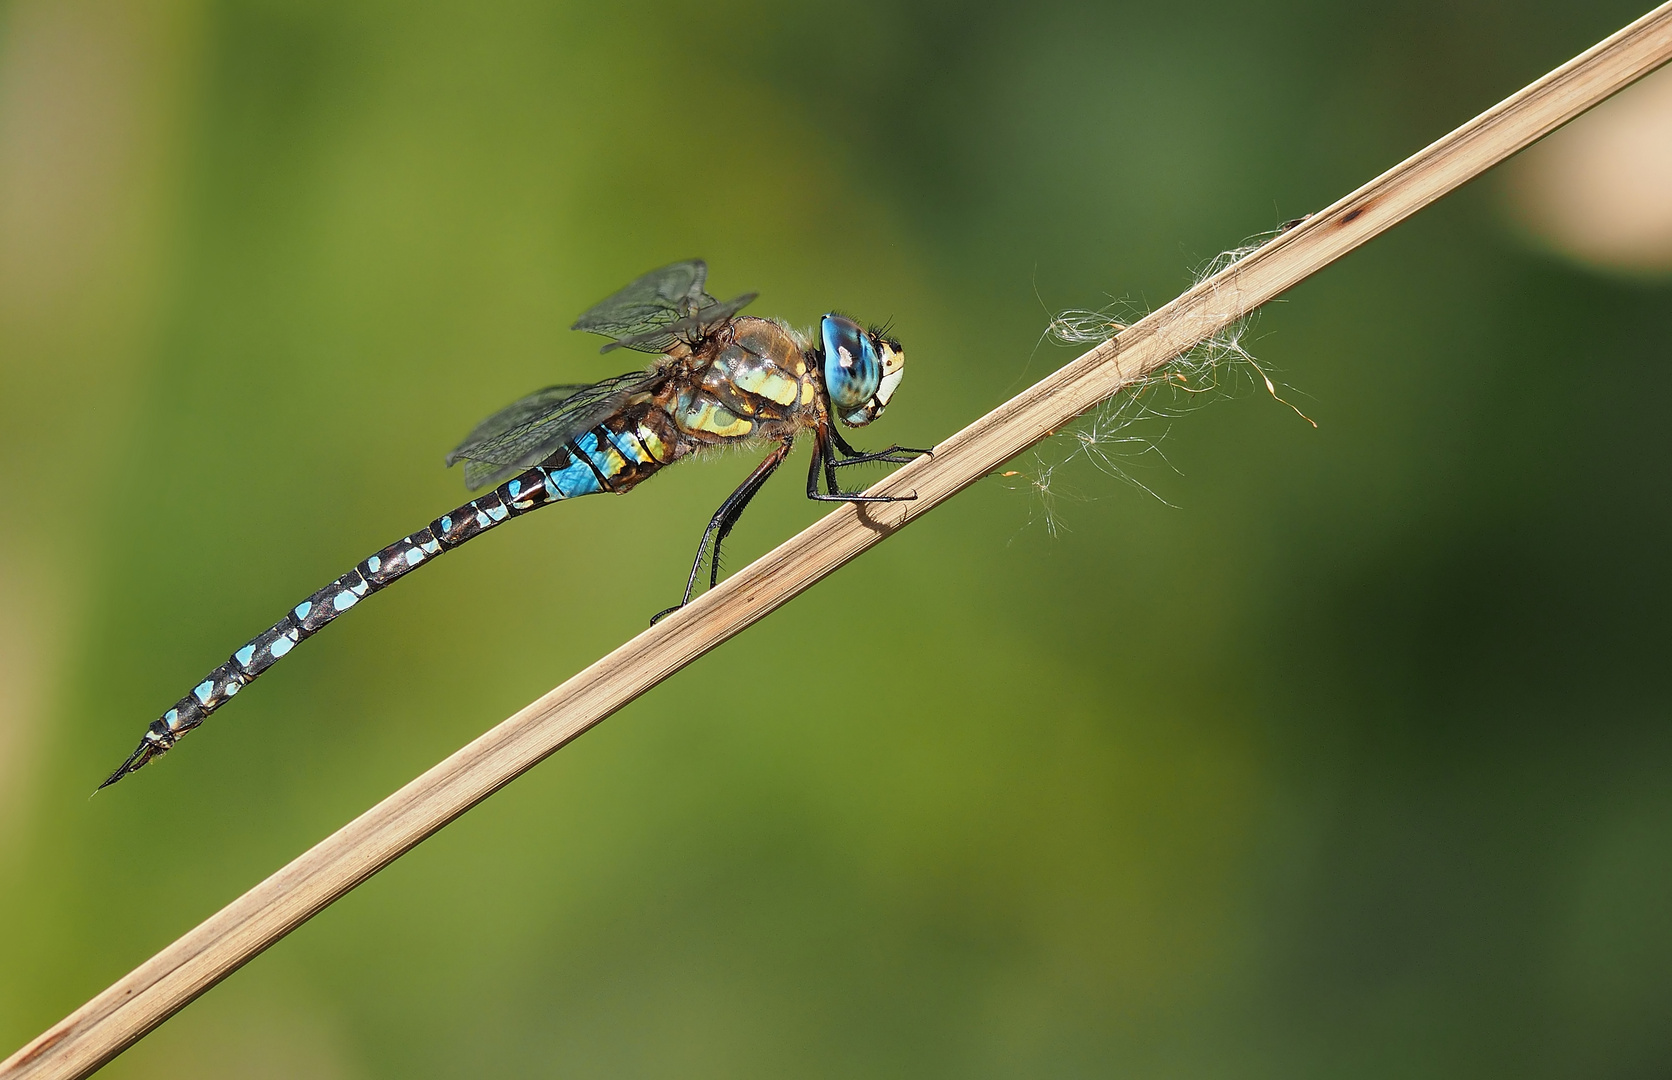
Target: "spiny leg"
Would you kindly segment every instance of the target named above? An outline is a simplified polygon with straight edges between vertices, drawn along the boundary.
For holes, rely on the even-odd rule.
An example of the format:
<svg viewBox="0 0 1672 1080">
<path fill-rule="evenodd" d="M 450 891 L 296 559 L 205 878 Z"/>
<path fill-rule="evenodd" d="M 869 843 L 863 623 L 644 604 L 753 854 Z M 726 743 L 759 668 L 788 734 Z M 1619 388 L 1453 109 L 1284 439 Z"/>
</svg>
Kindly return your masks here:
<svg viewBox="0 0 1672 1080">
<path fill-rule="evenodd" d="M 782 441 L 721 504 L 706 527 L 681 602 L 656 614 L 651 621 L 652 626 L 661 619 L 689 603 L 706 556 L 710 558 L 711 566 L 710 589 L 718 583 L 720 546 L 754 496 L 787 457 L 793 445 L 793 438 Z M 710 537 L 714 542 L 710 549 Z"/>
<path fill-rule="evenodd" d="M 830 436 L 835 434 L 833 427 L 819 431 L 814 451 L 815 459 L 822 469 L 828 492 L 832 495 L 839 493 L 840 487 L 835 466 L 836 454 L 832 452 Z"/>
<path fill-rule="evenodd" d="M 860 451 L 848 444 L 837 428 L 831 427 L 828 432 L 835 447 L 842 459 L 831 456 L 830 464 L 838 467 L 878 462 L 905 464 L 919 456 L 933 456 L 933 450 L 904 447 L 893 445 L 883 450 L 869 453 Z"/>
<path fill-rule="evenodd" d="M 754 496 L 763 486 L 768 475 L 787 457 L 788 444 L 783 445 L 784 452 L 766 473 L 762 475 L 759 481 L 736 501 L 723 521 L 715 536 L 710 556 L 710 589 L 717 587 L 721 564 L 721 546 L 739 519 Z"/>
<path fill-rule="evenodd" d="M 888 450 L 857 455 L 843 459 L 832 459 L 831 464 L 836 468 L 874 463 L 906 464 L 930 452 L 925 450 L 903 449 L 898 451 Z"/>
<path fill-rule="evenodd" d="M 810 500 L 819 501 L 865 503 L 884 503 L 916 500 L 916 493 L 900 496 L 872 496 L 857 492 L 845 492 L 840 489 L 834 467 L 842 462 L 836 461 L 828 440 L 835 432 L 828 428 L 819 431 L 817 435 L 807 481 L 807 496 Z M 829 490 L 828 494 L 818 491 L 821 468 Z"/>
</svg>

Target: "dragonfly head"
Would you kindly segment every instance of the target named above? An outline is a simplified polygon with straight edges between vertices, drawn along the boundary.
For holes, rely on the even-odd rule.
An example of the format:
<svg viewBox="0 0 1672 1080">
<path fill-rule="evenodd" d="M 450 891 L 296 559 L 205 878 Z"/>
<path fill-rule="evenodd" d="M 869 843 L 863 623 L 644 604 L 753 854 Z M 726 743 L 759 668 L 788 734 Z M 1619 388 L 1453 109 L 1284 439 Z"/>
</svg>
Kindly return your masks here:
<svg viewBox="0 0 1672 1080">
<path fill-rule="evenodd" d="M 883 336 L 881 331 L 863 328 L 851 319 L 837 314 L 828 314 L 821 321 L 823 348 L 822 374 L 831 403 L 842 422 L 853 427 L 865 426 L 882 413 L 903 375 L 904 353 L 899 343 Z"/>
</svg>

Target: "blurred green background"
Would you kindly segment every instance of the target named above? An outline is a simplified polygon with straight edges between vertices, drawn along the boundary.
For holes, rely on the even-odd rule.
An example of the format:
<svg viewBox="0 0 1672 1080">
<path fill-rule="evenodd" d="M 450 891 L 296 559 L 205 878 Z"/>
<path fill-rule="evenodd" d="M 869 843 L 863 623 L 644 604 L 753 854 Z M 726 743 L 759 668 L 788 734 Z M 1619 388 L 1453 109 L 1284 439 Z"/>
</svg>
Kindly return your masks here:
<svg viewBox="0 0 1672 1080">
<path fill-rule="evenodd" d="M 1667 646 L 1672 284 L 1581 268 L 1527 239 L 1497 175 L 1463 190 L 1271 305 L 1248 340 L 1319 429 L 1252 389 L 1165 426 L 1169 470 L 1134 466 L 1171 507 L 1086 467 L 1065 471 L 1054 539 L 1027 484 L 984 482 L 608 721 L 231 977 L 108 1068 L 110 1077 L 792 1076 L 1665 1076 L 1672 1067 L 1672 749 Z M 156 767 L 89 801 L 150 720 L 235 647 L 325 581 L 464 498 L 440 457 L 477 419 L 530 388 L 624 369 L 566 326 L 580 310 L 653 265 L 704 255 L 716 294 L 761 290 L 753 311 L 807 324 L 833 306 L 894 323 L 912 361 L 900 394 L 863 443 L 932 444 L 1071 356 L 1038 340 L 1054 309 L 1169 300 L 1214 253 L 1337 197 L 1640 14 L 1648 0 L 1573 2 L 827 3 L 412 4 L 43 0 L 0 7 L 0 809 L 0 1052 L 9 1052 L 356 813 L 631 635 L 676 595 L 705 517 L 753 463 L 740 455 L 684 466 L 624 499 L 592 498 L 497 531 L 342 620 Z M 758 499 L 731 542 L 735 568 L 816 518 L 794 467 Z"/>
</svg>

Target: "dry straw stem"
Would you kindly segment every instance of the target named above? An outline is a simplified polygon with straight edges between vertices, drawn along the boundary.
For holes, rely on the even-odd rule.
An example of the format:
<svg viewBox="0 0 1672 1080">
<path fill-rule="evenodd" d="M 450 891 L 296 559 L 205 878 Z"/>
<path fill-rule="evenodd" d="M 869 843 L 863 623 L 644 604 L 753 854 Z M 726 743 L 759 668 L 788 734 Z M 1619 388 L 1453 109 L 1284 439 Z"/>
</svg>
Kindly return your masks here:
<svg viewBox="0 0 1672 1080">
<path fill-rule="evenodd" d="M 874 493 L 917 493 L 914 502 L 840 508 L 736 574 L 712 592 L 631 640 L 434 767 L 240 897 L 0 1064 L 0 1079 L 87 1076 L 234 970 L 465 811 L 618 709 L 896 531 L 1088 411 L 1272 298 L 1671 59 L 1672 0 L 1639 20 L 1087 353 L 943 442 L 932 458 L 915 461 L 875 486 Z"/>
</svg>

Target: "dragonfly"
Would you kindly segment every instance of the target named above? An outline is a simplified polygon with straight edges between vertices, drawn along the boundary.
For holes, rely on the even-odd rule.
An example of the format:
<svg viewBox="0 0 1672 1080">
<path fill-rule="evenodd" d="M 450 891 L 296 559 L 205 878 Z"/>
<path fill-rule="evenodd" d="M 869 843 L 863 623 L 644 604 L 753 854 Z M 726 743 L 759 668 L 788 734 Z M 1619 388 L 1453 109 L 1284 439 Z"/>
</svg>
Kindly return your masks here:
<svg viewBox="0 0 1672 1080">
<path fill-rule="evenodd" d="M 448 466 L 461 462 L 468 489 L 494 488 L 378 552 L 304 600 L 234 653 L 150 725 L 135 751 L 99 787 L 108 787 L 157 758 L 303 641 L 374 592 L 490 529 L 540 507 L 598 493 L 625 493 L 678 460 L 712 448 L 755 445 L 771 449 L 707 521 L 680 603 L 657 613 L 652 623 L 689 603 L 706 564 L 710 589 L 719 583 L 721 546 L 748 505 L 804 434 L 813 443 L 806 497 L 823 502 L 875 503 L 911 500 L 915 495 L 884 496 L 841 490 L 839 469 L 873 463 L 903 464 L 932 450 L 893 446 L 868 454 L 849 446 L 836 426 L 863 427 L 881 415 L 903 378 L 904 350 L 885 328 L 866 327 L 840 312 L 823 315 L 816 333 L 798 330 L 781 320 L 738 315 L 758 294 L 720 301 L 706 292 L 707 263 L 695 258 L 650 271 L 583 313 L 571 328 L 609 337 L 601 352 L 625 349 L 658 356 L 648 367 L 595 382 L 546 387 L 517 400 L 480 422 L 445 459 Z"/>
</svg>

